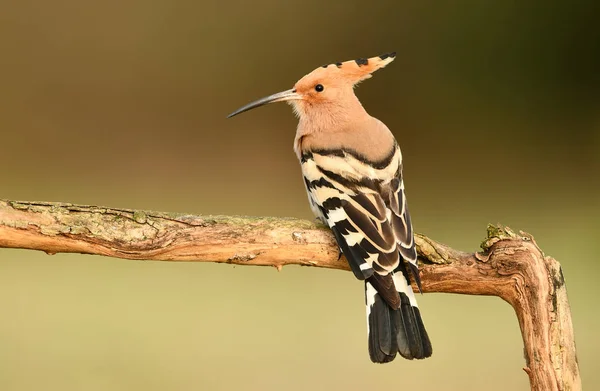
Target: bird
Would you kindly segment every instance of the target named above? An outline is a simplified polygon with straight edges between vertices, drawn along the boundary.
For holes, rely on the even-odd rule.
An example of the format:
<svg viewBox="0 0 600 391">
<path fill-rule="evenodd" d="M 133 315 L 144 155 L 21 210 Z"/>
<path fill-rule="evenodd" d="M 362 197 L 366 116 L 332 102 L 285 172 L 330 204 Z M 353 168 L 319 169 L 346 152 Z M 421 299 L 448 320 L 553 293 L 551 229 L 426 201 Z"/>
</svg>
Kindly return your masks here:
<svg viewBox="0 0 600 391">
<path fill-rule="evenodd" d="M 369 356 L 373 363 L 385 363 L 393 361 L 397 354 L 406 359 L 423 359 L 432 356 L 432 347 L 411 284 L 413 280 L 421 293 L 421 285 L 413 229 L 405 193 L 401 150 L 393 134 L 383 122 L 369 115 L 355 94 L 355 87 L 394 60 L 397 54 L 393 52 L 378 56 L 328 64 L 319 67 L 299 79 L 292 88 L 254 101 L 229 114 L 227 118 L 270 103 L 285 102 L 291 105 L 298 119 L 293 149 L 299 161 L 310 206 L 315 216 L 331 229 L 340 251 L 347 260 L 355 277 L 364 282 Z"/>
</svg>

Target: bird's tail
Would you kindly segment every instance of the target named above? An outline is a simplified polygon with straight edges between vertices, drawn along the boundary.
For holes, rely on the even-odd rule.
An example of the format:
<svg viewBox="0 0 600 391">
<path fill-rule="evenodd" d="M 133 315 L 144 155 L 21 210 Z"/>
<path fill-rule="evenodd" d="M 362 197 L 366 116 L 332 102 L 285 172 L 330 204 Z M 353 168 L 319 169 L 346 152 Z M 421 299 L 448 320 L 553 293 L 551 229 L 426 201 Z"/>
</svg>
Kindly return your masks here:
<svg viewBox="0 0 600 391">
<path fill-rule="evenodd" d="M 395 357 L 397 352 L 406 359 L 423 359 L 432 356 L 432 347 L 426 331 L 411 287 L 403 273 L 393 274 L 393 280 L 400 297 L 400 305 L 398 309 L 394 309 L 384 301 L 373 285 L 378 283 L 370 278 L 365 281 L 366 310 L 367 316 L 369 352 L 371 360 L 376 363 L 383 363 L 392 361 Z"/>
</svg>

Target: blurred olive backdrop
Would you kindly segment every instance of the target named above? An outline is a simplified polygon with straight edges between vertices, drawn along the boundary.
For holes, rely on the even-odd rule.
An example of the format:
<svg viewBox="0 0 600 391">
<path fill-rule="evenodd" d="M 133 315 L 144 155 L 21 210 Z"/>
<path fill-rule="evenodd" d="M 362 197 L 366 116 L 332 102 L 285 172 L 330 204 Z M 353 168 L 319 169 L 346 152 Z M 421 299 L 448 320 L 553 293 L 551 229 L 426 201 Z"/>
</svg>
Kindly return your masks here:
<svg viewBox="0 0 600 391">
<path fill-rule="evenodd" d="M 297 79 L 322 64 L 398 51 L 397 61 L 356 90 L 367 110 L 390 126 L 403 148 L 407 189 L 416 230 L 460 249 L 476 251 L 488 223 L 502 223 L 532 233 L 546 253 L 561 261 L 569 290 L 583 382 L 588 390 L 600 388 L 598 245 L 600 206 L 600 29 L 593 2 L 400 1 L 253 1 L 129 0 L 113 1 L 25 1 L 3 3 L 0 19 L 0 198 L 65 202 L 192 213 L 288 216 L 312 219 L 292 145 L 296 121 L 289 107 L 274 104 L 226 121 L 225 115 L 251 100 L 291 87 Z M 290 267 L 283 270 L 190 263 L 138 262 L 80 255 L 46 255 L 34 251 L 0 250 L 0 390 L 319 390 L 323 389 L 528 390 L 519 326 L 510 306 L 497 298 L 428 294 L 418 299 L 434 345 L 434 357 L 418 363 L 399 359 L 382 367 L 370 363 L 367 351 L 363 287 L 349 272 Z"/>
</svg>

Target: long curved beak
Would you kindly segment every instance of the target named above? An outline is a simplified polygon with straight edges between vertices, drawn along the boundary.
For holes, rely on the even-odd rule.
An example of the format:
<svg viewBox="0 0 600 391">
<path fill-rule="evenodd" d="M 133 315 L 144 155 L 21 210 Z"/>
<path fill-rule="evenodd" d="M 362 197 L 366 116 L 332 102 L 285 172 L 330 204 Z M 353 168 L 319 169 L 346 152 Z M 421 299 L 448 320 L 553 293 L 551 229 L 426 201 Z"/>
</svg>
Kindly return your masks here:
<svg viewBox="0 0 600 391">
<path fill-rule="evenodd" d="M 227 116 L 229 118 L 239 114 L 257 107 L 272 103 L 293 100 L 298 100 L 302 99 L 301 95 L 297 94 L 295 89 L 292 89 L 274 94 L 260 99 L 250 103 L 240 108 Z"/>
</svg>

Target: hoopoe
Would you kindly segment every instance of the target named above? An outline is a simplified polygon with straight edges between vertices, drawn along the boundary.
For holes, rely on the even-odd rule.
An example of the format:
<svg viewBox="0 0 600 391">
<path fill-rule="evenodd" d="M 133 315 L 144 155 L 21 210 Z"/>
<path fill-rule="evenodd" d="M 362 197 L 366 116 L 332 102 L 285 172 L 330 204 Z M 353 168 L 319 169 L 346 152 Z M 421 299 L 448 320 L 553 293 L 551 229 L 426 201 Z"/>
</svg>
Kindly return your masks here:
<svg viewBox="0 0 600 391">
<path fill-rule="evenodd" d="M 385 124 L 367 113 L 354 93 L 354 87 L 360 82 L 371 77 L 373 72 L 384 67 L 394 60 L 395 52 L 375 57 L 325 65 L 316 69 L 299 80 L 292 89 L 265 97 L 242 107 L 227 118 L 266 104 L 284 101 L 290 103 L 299 119 L 294 145 L 294 150 L 300 162 L 309 201 L 313 213 L 332 230 L 341 252 L 346 258 L 356 278 L 365 281 L 365 292 L 369 353 L 372 361 L 378 363 L 391 362 L 398 352 L 405 359 L 421 359 L 431 356 L 432 348 L 410 282 L 412 276 L 420 291 L 421 287 L 412 224 L 406 200 L 402 175 L 402 155 L 397 142 Z"/>
</svg>

